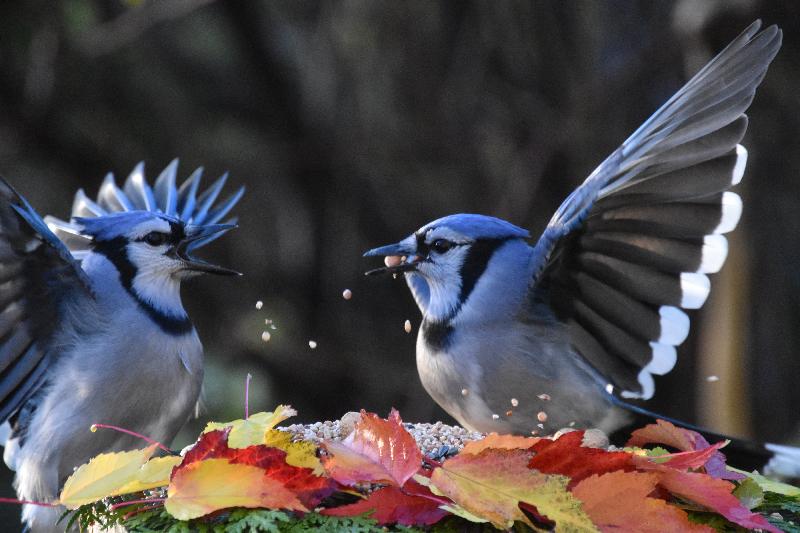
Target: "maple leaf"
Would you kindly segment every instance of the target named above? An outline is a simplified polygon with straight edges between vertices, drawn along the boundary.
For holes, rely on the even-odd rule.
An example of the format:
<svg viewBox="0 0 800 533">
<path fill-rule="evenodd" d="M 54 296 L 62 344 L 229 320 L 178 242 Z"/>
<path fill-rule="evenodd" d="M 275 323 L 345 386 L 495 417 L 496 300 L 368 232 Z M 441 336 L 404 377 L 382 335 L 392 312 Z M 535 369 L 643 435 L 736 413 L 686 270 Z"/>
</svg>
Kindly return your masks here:
<svg viewBox="0 0 800 533">
<path fill-rule="evenodd" d="M 476 454 L 488 448 L 503 449 L 528 449 L 541 440 L 541 438 L 512 435 L 507 434 L 499 435 L 493 432 L 482 439 L 468 442 L 459 453 Z"/>
<path fill-rule="evenodd" d="M 261 412 L 253 414 L 246 418 L 223 423 L 209 422 L 204 429 L 204 433 L 221 429 L 230 428 L 230 434 L 228 438 L 228 446 L 232 448 L 244 448 L 251 445 L 264 444 L 265 433 L 284 420 L 297 414 L 295 410 L 289 406 L 278 405 L 273 412 Z"/>
<path fill-rule="evenodd" d="M 655 457 L 658 463 L 680 470 L 697 469 L 705 466 L 708 462 L 717 452 L 721 448 L 728 444 L 728 441 L 722 441 L 703 449 L 660 455 Z"/>
<path fill-rule="evenodd" d="M 703 506 L 723 516 L 730 521 L 746 528 L 753 529 L 760 529 L 777 533 L 781 531 L 772 526 L 763 516 L 754 513 L 744 506 L 733 493 L 735 485 L 729 481 L 698 472 L 687 472 L 672 468 L 666 465 L 652 462 L 649 458 L 636 456 L 634 462 L 640 471 L 654 471 L 661 474 L 658 484 L 664 489 L 677 496 Z"/>
<path fill-rule="evenodd" d="M 700 433 L 676 426 L 668 421 L 657 419 L 656 424 L 651 424 L 632 432 L 631 437 L 628 441 L 627 446 L 641 447 L 647 444 L 663 444 L 677 449 L 681 451 L 692 451 L 701 450 L 711 447 L 709 443 Z M 728 470 L 726 464 L 726 458 L 722 452 L 717 451 L 709 458 L 704 467 L 708 474 L 721 479 L 738 480 L 744 478 L 741 474 Z"/>
<path fill-rule="evenodd" d="M 532 450 L 536 453 L 528 464 L 528 468 L 535 469 L 543 473 L 564 475 L 570 478 L 569 488 L 574 487 L 577 482 L 594 474 L 601 474 L 617 470 L 634 470 L 631 453 L 625 452 L 611 452 L 601 449 L 582 446 L 583 431 L 574 431 L 564 434 L 554 441 L 543 439 L 533 445 Z"/>
<path fill-rule="evenodd" d="M 371 518 L 377 521 L 379 525 L 386 525 L 399 524 L 407 526 L 426 526 L 434 524 L 449 514 L 446 510 L 441 509 L 440 505 L 448 500 L 436 497 L 425 487 L 410 479 L 403 489 L 394 486 L 383 487 L 369 494 L 367 498 L 351 504 L 320 511 L 321 515 L 347 517 L 359 516 L 369 512 Z M 422 496 L 426 490 L 428 496 Z"/>
<path fill-rule="evenodd" d="M 388 483 L 400 487 L 421 468 L 422 455 L 413 437 L 403 426 L 398 412 L 393 408 L 387 420 L 382 419 L 372 413 L 361 412 L 361 417 L 348 437 L 339 442 L 326 441 L 321 444 L 329 455 L 323 458 L 323 464 L 330 477 L 343 484 L 351 486 L 360 483 Z"/>
<path fill-rule="evenodd" d="M 80 467 L 66 480 L 58 501 L 68 509 L 74 509 L 82 505 L 100 500 L 109 496 L 120 494 L 119 489 L 135 480 L 141 468 L 155 451 L 157 444 L 153 444 L 144 449 L 122 452 L 99 454 Z"/>
<path fill-rule="evenodd" d="M 289 464 L 287 452 L 278 448 L 264 445 L 254 445 L 243 448 L 232 448 L 227 445 L 227 437 L 230 430 L 227 428 L 223 430 L 215 430 L 203 434 L 193 448 L 185 456 L 180 465 L 176 468 L 176 472 L 194 463 L 211 459 L 226 459 L 233 463 L 245 464 L 261 468 L 265 475 L 281 483 L 288 489 L 294 492 L 307 507 L 312 508 L 336 490 L 337 485 L 333 479 L 316 475 L 314 469 Z"/>
<path fill-rule="evenodd" d="M 187 520 L 200 517 L 221 509 L 234 507 L 284 509 L 302 511 L 308 510 L 298 499 L 296 495 L 280 482 L 265 475 L 263 469 L 246 464 L 234 464 L 225 459 L 205 459 L 185 466 L 175 471 L 167 491 L 168 495 L 165 501 L 165 508 L 172 516 L 180 520 Z"/>
<path fill-rule="evenodd" d="M 447 496 L 470 514 L 489 521 L 497 528 L 508 529 L 517 520 L 535 528 L 533 523 L 519 507 L 521 502 L 534 506 L 538 514 L 556 523 L 559 528 L 586 531 L 597 531 L 588 517 L 582 510 L 580 502 L 565 489 L 570 479 L 563 476 L 551 475 L 528 469 L 527 465 L 532 456 L 531 452 L 523 450 L 506 450 L 489 448 L 477 454 L 460 454 L 444 462 L 442 466 L 434 469 L 430 479 L 431 490 L 436 494 Z"/>
<path fill-rule="evenodd" d="M 661 476 L 655 472 L 644 473 L 623 471 L 619 470 L 601 475 L 592 475 L 576 484 L 572 492 L 583 504 L 583 509 L 593 522 L 602 531 L 634 531 L 642 533 L 658 533 L 666 531 L 714 532 L 713 528 L 703 525 L 691 523 L 686 512 L 661 499 L 648 497 L 654 490 Z"/>
</svg>

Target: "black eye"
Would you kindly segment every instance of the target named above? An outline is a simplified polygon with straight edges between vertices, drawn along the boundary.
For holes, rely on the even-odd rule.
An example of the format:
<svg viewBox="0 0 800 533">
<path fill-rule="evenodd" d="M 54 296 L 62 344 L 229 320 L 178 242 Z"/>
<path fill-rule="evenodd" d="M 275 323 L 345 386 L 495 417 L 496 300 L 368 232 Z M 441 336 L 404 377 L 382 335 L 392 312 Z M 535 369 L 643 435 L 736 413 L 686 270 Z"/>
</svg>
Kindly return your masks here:
<svg viewBox="0 0 800 533">
<path fill-rule="evenodd" d="M 440 254 L 444 253 L 451 249 L 454 245 L 454 243 L 450 241 L 443 239 L 437 239 L 430 246 L 432 250 Z"/>
<path fill-rule="evenodd" d="M 152 246 L 159 246 L 165 244 L 168 240 L 169 236 L 165 233 L 159 232 L 151 232 L 144 236 L 143 241 Z"/>
</svg>

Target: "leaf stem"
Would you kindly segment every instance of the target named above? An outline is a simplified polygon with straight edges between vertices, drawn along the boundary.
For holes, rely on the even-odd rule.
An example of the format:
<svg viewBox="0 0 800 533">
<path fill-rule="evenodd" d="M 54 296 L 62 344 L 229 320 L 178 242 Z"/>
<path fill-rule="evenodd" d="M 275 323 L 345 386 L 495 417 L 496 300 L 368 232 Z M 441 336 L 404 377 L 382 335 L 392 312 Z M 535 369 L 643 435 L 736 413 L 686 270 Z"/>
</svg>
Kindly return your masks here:
<svg viewBox="0 0 800 533">
<path fill-rule="evenodd" d="M 152 503 L 163 504 L 166 498 L 147 498 L 145 499 L 131 500 L 120 502 L 114 504 L 109 507 L 110 510 L 115 510 L 121 507 L 138 504 L 143 504 Z"/>
<path fill-rule="evenodd" d="M 99 428 L 110 429 L 136 437 L 141 439 L 150 444 L 156 444 L 161 449 L 174 456 L 177 453 L 155 440 L 136 432 L 112 425 L 99 423 L 95 423 L 89 428 L 93 433 Z"/>
<path fill-rule="evenodd" d="M 245 385 L 245 400 L 244 404 L 245 410 L 245 414 L 244 418 L 246 421 L 249 417 L 249 387 L 252 376 L 250 373 L 247 373 Z"/>
<path fill-rule="evenodd" d="M 58 507 L 59 504 L 48 503 L 25 500 L 22 500 L 11 498 L 0 497 L 0 503 L 6 503 L 22 505 L 33 505 L 45 507 Z"/>
</svg>

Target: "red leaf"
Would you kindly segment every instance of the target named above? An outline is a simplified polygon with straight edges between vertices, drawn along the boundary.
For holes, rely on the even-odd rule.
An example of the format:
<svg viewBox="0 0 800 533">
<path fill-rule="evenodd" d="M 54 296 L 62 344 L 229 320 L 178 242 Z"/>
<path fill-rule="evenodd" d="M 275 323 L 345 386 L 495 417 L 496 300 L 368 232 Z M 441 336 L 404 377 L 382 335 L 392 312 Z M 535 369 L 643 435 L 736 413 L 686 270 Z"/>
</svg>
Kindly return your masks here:
<svg viewBox="0 0 800 533">
<path fill-rule="evenodd" d="M 653 463 L 649 458 L 638 456 L 633 460 L 640 470 L 655 471 L 661 474 L 658 484 L 671 493 L 685 499 L 706 507 L 720 514 L 732 522 L 749 529 L 760 529 L 776 533 L 780 531 L 771 525 L 763 516 L 753 513 L 740 502 L 732 492 L 735 487 L 731 482 L 702 473 L 688 472 L 672 468 L 663 464 Z"/>
<path fill-rule="evenodd" d="M 356 516 L 372 511 L 370 517 L 376 520 L 379 525 L 389 525 L 398 523 L 407 526 L 426 526 L 434 524 L 450 513 L 439 508 L 440 504 L 450 501 L 433 495 L 426 488 L 411 480 L 406 483 L 406 487 L 415 485 L 413 494 L 394 486 L 385 487 L 373 492 L 365 499 L 353 504 L 323 510 L 319 513 L 324 515 L 345 517 Z M 424 493 L 421 489 L 427 490 L 431 497 L 425 497 L 418 495 Z"/>
<path fill-rule="evenodd" d="M 684 451 L 704 450 L 710 446 L 709 442 L 698 432 L 678 427 L 667 421 L 658 419 L 655 424 L 650 424 L 632 433 L 627 445 L 641 447 L 647 444 L 663 444 Z M 730 471 L 726 467 L 726 459 L 723 453 L 717 451 L 708 460 L 704 466 L 707 473 L 716 478 L 733 480 L 744 479 L 744 475 Z"/>
<path fill-rule="evenodd" d="M 337 481 L 346 485 L 381 482 L 401 486 L 421 468 L 422 455 L 413 437 L 403 426 L 398 412 L 393 409 L 386 420 L 380 418 L 376 415 L 362 410 L 360 420 L 356 423 L 354 431 L 341 442 L 326 441 L 321 445 L 330 455 L 323 458 L 323 465 L 330 476 Z"/>
<path fill-rule="evenodd" d="M 536 443 L 530 448 L 537 454 L 528 462 L 528 467 L 539 471 L 543 473 L 564 475 L 571 478 L 568 488 L 574 487 L 577 482 L 594 474 L 599 474 L 619 470 L 633 471 L 632 455 L 626 452 L 610 452 L 602 449 L 585 447 L 581 446 L 584 431 L 575 431 L 564 434 L 555 441 L 543 439 Z"/>
<path fill-rule="evenodd" d="M 336 490 L 336 482 L 330 478 L 313 475 L 313 469 L 293 466 L 286 463 L 286 452 L 277 448 L 261 445 L 250 446 L 245 448 L 228 448 L 227 441 L 229 429 L 211 431 L 203 434 L 195 445 L 185 456 L 183 461 L 173 472 L 173 477 L 176 472 L 195 462 L 208 459 L 226 459 L 231 463 L 245 464 L 258 467 L 264 470 L 267 477 L 281 483 L 288 489 L 297 495 L 298 499 L 308 508 L 314 508 L 317 504 Z"/>
<path fill-rule="evenodd" d="M 599 476 L 594 475 L 583 480 L 574 487 L 572 493 L 583 502 L 583 509 L 602 532 L 634 531 L 643 533 L 669 531 L 695 531 L 714 532 L 712 527 L 691 523 L 685 511 L 658 498 L 648 497 L 654 490 L 661 476 L 656 472 L 641 473 L 616 471 Z"/>
<path fill-rule="evenodd" d="M 717 451 L 727 443 L 723 441 L 710 446 L 704 449 L 676 453 L 654 457 L 650 457 L 657 462 L 678 470 L 696 469 L 704 467 L 707 463 L 717 452 Z"/>
</svg>

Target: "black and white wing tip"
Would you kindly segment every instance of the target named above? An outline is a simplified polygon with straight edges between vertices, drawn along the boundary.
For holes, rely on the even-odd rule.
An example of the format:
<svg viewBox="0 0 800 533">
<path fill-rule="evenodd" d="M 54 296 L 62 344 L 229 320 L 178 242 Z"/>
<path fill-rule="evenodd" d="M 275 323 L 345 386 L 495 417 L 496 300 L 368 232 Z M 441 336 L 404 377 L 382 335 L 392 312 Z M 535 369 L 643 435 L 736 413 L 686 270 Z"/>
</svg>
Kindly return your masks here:
<svg viewBox="0 0 800 533">
<path fill-rule="evenodd" d="M 573 345 L 608 382 L 610 391 L 618 391 L 623 398 L 649 399 L 655 392 L 654 376 L 669 373 L 677 362 L 676 348 L 689 334 L 689 318 L 683 310 L 701 308 L 710 293 L 709 274 L 719 271 L 726 259 L 729 245 L 724 234 L 735 228 L 742 214 L 742 199 L 729 189 L 741 181 L 747 161 L 747 150 L 740 144 L 749 123 L 745 112 L 781 43 L 781 32 L 774 25 L 760 32 L 756 22 L 699 72 L 590 175 L 562 205 L 537 244 L 534 295 L 542 287 L 550 288 L 550 302 L 558 317 L 568 324 Z"/>
<path fill-rule="evenodd" d="M 145 177 L 143 161 L 137 164 L 124 183 L 122 188 L 118 187 L 113 173 L 108 173 L 102 183 L 95 201 L 91 200 L 81 188 L 75 193 L 70 219 L 78 217 L 93 218 L 126 211 L 143 210 L 163 213 L 195 225 L 204 225 L 220 223 L 242 197 L 245 189 L 243 185 L 221 202 L 216 202 L 229 177 L 227 173 L 223 174 L 204 191 L 200 193 L 200 183 L 204 168 L 198 168 L 178 187 L 177 182 L 178 159 L 174 159 L 159 175 L 152 188 Z M 80 257 L 88 247 L 89 240 L 82 235 L 79 225 L 50 216 L 44 218 L 50 228 L 68 247 L 75 256 Z M 200 248 L 223 234 L 218 233 L 206 239 L 194 242 L 191 249 Z M 223 223 L 236 223 L 234 218 Z"/>
</svg>

